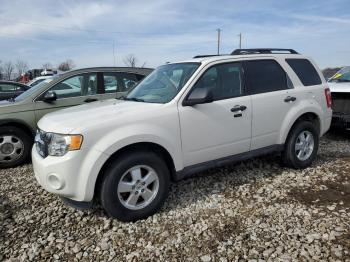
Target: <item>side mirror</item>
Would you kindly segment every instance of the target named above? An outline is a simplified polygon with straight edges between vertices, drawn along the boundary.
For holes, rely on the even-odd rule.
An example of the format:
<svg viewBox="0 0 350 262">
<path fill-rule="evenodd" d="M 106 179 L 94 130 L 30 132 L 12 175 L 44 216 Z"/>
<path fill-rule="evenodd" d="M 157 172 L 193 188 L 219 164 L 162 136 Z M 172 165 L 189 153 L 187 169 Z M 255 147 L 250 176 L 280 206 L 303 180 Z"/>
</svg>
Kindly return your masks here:
<svg viewBox="0 0 350 262">
<path fill-rule="evenodd" d="M 208 88 L 195 88 L 190 94 L 187 98 L 187 99 L 182 102 L 183 106 L 192 106 L 197 104 L 201 104 L 213 102 L 213 95 L 210 89 Z"/>
<path fill-rule="evenodd" d="M 45 93 L 43 100 L 45 102 L 49 102 L 49 103 L 57 100 L 57 94 L 53 91 L 49 91 Z"/>
</svg>

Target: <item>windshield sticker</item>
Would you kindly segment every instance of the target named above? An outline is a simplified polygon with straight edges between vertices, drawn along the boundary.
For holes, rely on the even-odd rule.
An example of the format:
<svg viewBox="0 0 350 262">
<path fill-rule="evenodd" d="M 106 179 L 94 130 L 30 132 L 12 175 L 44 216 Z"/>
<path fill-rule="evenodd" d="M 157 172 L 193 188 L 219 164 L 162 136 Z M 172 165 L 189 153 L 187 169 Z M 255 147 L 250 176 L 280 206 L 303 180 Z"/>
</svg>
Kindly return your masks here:
<svg viewBox="0 0 350 262">
<path fill-rule="evenodd" d="M 333 78 L 334 79 L 340 78 L 342 75 L 341 73 L 337 73 Z"/>
</svg>

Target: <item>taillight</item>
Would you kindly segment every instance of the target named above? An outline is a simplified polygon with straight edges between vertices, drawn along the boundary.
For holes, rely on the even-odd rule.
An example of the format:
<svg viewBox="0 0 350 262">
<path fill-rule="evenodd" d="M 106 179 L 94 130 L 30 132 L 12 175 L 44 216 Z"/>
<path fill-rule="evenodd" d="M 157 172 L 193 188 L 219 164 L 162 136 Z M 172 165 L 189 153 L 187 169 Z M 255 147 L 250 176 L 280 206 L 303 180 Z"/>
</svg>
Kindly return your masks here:
<svg viewBox="0 0 350 262">
<path fill-rule="evenodd" d="M 329 108 L 331 107 L 332 103 L 331 93 L 329 88 L 326 88 L 325 90 L 325 94 L 327 106 Z"/>
</svg>

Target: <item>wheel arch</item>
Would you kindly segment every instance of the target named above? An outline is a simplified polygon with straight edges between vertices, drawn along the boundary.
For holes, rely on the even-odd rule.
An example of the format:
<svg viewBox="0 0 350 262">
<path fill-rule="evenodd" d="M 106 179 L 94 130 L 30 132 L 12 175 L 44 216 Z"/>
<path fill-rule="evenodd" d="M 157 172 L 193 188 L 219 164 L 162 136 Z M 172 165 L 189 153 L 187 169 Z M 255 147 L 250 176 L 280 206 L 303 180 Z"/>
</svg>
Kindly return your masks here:
<svg viewBox="0 0 350 262">
<path fill-rule="evenodd" d="M 0 127 L 9 126 L 17 127 L 25 132 L 33 138 L 34 138 L 35 132 L 30 126 L 23 121 L 17 120 L 4 120 L 0 121 Z"/>
<path fill-rule="evenodd" d="M 163 146 L 153 142 L 135 142 L 137 143 L 130 144 L 120 148 L 111 155 L 109 157 L 104 163 L 98 174 L 95 182 L 94 191 L 94 200 L 98 200 L 99 193 L 100 187 L 104 177 L 105 171 L 109 165 L 118 159 L 118 157 L 124 154 L 130 154 L 135 151 L 144 150 L 154 152 L 162 157 L 164 161 L 169 169 L 171 175 L 171 179 L 174 180 L 176 172 L 175 167 L 174 159 L 173 158 L 166 148 L 163 147 Z"/>
<path fill-rule="evenodd" d="M 280 144 L 284 144 L 295 125 L 301 121 L 308 121 L 314 123 L 317 131 L 318 131 L 318 134 L 320 134 L 322 129 L 321 125 L 322 125 L 321 119 L 319 116 L 319 114 L 314 111 L 308 111 L 310 112 L 305 112 L 301 113 L 294 118 L 293 121 L 291 121 L 288 127 L 288 129 L 281 129 L 283 130 L 287 130 L 286 132 L 281 134 L 280 139 Z"/>
</svg>

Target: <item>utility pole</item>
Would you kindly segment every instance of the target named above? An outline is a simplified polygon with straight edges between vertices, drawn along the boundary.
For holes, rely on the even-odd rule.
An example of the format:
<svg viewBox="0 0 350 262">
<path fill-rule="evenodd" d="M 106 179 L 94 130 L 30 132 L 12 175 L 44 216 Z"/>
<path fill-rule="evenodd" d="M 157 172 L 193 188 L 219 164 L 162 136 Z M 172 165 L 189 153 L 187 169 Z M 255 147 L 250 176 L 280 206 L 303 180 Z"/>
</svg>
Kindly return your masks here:
<svg viewBox="0 0 350 262">
<path fill-rule="evenodd" d="M 116 62 L 115 51 L 115 40 L 113 40 L 113 65 L 116 66 Z"/>
<path fill-rule="evenodd" d="M 239 36 L 239 49 L 243 48 L 242 47 L 242 33 L 241 33 L 237 36 Z"/>
<path fill-rule="evenodd" d="M 220 40 L 221 36 L 221 31 L 223 30 L 220 29 L 218 29 L 216 30 L 218 34 L 217 37 L 217 53 L 219 56 L 220 52 L 220 44 L 221 38 Z"/>
</svg>

